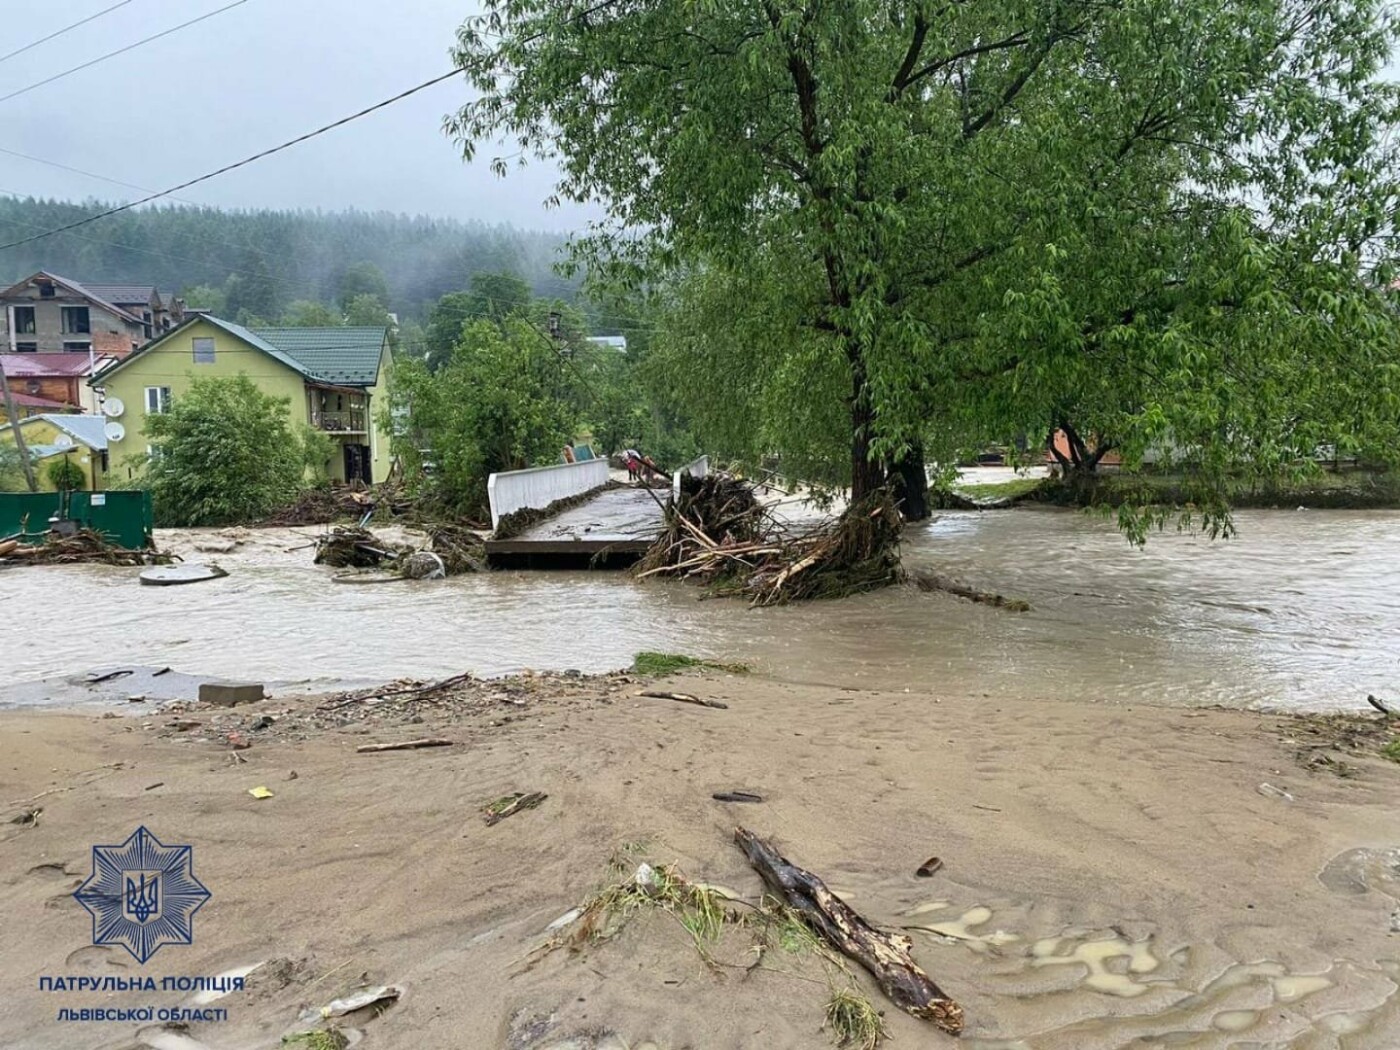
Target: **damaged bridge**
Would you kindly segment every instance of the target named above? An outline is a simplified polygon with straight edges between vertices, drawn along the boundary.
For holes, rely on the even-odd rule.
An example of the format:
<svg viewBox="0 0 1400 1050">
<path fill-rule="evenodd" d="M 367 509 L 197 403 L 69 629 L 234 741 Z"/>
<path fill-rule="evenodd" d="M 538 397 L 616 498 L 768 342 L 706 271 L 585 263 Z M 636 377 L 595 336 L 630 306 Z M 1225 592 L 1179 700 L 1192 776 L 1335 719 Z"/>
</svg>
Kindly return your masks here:
<svg viewBox="0 0 1400 1050">
<path fill-rule="evenodd" d="M 485 553 L 491 564 L 521 567 L 618 568 L 637 561 L 663 531 L 664 510 L 679 487 L 681 474 L 703 477 L 708 471 L 708 458 L 703 456 L 675 473 L 670 487 L 648 488 L 612 481 L 606 460 L 600 459 L 492 474 L 488 486 L 494 533 L 485 541 Z M 517 529 L 501 529 L 503 519 L 509 522 L 533 517 L 537 511 L 539 518 Z"/>
</svg>

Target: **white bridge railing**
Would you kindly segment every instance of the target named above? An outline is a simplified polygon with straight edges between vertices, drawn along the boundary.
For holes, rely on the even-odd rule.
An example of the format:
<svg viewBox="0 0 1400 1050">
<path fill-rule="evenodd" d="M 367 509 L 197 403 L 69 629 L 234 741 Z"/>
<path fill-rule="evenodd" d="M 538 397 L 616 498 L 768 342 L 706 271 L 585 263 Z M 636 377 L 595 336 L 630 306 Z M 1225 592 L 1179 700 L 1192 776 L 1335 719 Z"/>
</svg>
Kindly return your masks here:
<svg viewBox="0 0 1400 1050">
<path fill-rule="evenodd" d="M 522 509 L 543 509 L 556 500 L 582 494 L 606 484 L 610 478 L 607 459 L 600 458 L 581 462 L 560 464 L 492 474 L 488 480 L 488 494 L 494 530 L 503 516 Z"/>
</svg>

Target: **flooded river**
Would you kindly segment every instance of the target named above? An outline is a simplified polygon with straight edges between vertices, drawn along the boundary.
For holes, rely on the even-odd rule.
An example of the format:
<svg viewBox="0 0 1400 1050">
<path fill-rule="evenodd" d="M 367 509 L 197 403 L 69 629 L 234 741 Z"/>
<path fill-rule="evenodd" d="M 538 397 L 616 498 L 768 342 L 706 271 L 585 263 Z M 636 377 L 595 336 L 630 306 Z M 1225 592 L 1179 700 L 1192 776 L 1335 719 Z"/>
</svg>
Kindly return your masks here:
<svg viewBox="0 0 1400 1050">
<path fill-rule="evenodd" d="M 171 665 L 179 670 L 280 682 L 430 677 L 468 669 L 494 675 L 528 668 L 597 671 L 624 666 L 638 649 L 671 650 L 747 661 L 784 680 L 955 694 L 1076 698 L 1111 702 L 1355 708 L 1369 692 L 1394 696 L 1400 683 L 1400 512 L 1249 511 L 1238 514 L 1239 539 L 1218 542 L 1172 533 L 1154 536 L 1144 551 L 1131 548 L 1108 521 L 1074 512 L 1023 508 L 1012 511 L 948 514 L 908 535 L 905 560 L 1032 603 L 1032 612 L 1017 614 L 903 588 L 840 602 L 755 611 L 729 601 L 703 601 L 686 585 L 635 582 L 618 573 L 502 572 L 438 582 L 336 586 L 286 532 L 259 534 L 237 556 L 207 556 L 232 570 L 224 580 L 176 588 L 139 587 L 133 570 L 92 567 L 7 570 L 0 579 L 13 627 L 0 635 L 0 668 L 13 683 L 115 664 Z"/>
</svg>

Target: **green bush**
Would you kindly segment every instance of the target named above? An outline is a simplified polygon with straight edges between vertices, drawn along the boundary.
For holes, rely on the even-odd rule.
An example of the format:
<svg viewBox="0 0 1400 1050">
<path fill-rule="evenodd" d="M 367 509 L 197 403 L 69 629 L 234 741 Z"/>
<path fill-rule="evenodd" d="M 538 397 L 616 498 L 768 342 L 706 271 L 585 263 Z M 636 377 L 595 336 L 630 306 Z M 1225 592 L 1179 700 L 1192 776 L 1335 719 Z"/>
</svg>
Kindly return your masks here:
<svg viewBox="0 0 1400 1050">
<path fill-rule="evenodd" d="M 153 492 L 157 522 L 166 526 L 223 525 L 257 520 L 294 499 L 306 484 L 309 465 L 323 469 L 329 451 L 321 434 L 314 441 L 291 424 L 288 401 L 261 392 L 246 375 L 228 378 L 196 379 L 188 393 L 176 399 L 169 412 L 146 417 L 145 435 L 154 448 L 145 468 L 144 482 Z"/>
<path fill-rule="evenodd" d="M 63 491 L 80 490 L 85 488 L 87 479 L 82 468 L 65 457 L 56 458 L 48 464 L 45 473 L 48 480 L 57 490 Z"/>
</svg>

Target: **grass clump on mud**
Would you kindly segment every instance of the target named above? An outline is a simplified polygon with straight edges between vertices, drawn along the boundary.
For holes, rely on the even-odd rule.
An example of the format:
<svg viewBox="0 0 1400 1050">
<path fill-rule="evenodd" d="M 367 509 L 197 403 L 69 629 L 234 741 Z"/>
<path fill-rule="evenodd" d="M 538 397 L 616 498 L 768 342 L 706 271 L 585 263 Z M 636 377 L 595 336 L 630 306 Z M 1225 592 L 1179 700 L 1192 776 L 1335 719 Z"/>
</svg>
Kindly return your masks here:
<svg viewBox="0 0 1400 1050">
<path fill-rule="evenodd" d="M 302 1032 L 282 1037 L 281 1046 L 295 1048 L 299 1050 L 344 1050 L 349 1044 L 348 1038 L 337 1029 L 326 1029 Z"/>
<path fill-rule="evenodd" d="M 1400 738 L 1396 738 L 1385 745 L 1380 750 L 1380 754 L 1385 758 L 1393 762 L 1400 763 Z"/>
<path fill-rule="evenodd" d="M 861 993 L 850 989 L 835 989 L 826 1006 L 826 1026 L 831 1029 L 834 1041 L 838 1047 L 848 1047 L 857 1050 L 875 1050 L 885 1033 L 883 1021 L 880 1014 L 871 1001 Z"/>
<path fill-rule="evenodd" d="M 749 672 L 749 666 L 743 663 L 714 661 L 682 654 L 647 651 L 636 653 L 631 670 L 635 673 L 650 676 L 662 676 L 696 670 L 717 670 L 735 674 L 744 674 Z"/>
</svg>

